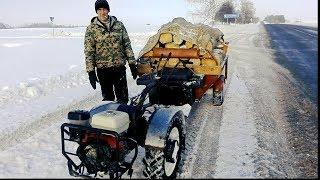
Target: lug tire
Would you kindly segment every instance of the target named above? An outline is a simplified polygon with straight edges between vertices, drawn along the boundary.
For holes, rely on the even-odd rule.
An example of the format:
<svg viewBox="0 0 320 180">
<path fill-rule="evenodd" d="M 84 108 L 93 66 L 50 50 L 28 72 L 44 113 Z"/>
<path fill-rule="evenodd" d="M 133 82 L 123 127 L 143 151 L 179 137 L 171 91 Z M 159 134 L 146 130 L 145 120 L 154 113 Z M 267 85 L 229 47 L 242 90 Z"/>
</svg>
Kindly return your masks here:
<svg viewBox="0 0 320 180">
<path fill-rule="evenodd" d="M 167 147 L 163 149 L 161 149 L 153 147 L 148 147 L 150 146 L 145 147 L 145 156 L 143 160 L 143 162 L 145 166 L 143 173 L 146 178 L 155 179 L 171 179 L 176 178 L 179 167 L 179 163 L 180 165 L 182 151 L 184 150 L 185 144 L 185 134 L 183 134 L 182 124 L 182 120 L 178 117 L 174 117 L 173 116 L 174 120 L 167 132 L 166 139 L 166 143 L 172 134 L 179 134 L 178 139 L 179 139 L 177 145 L 173 146 L 179 150 L 175 150 L 176 154 L 174 153 L 173 153 L 176 158 L 173 159 L 175 159 L 175 163 L 171 163 L 167 161 L 165 156 Z"/>
<path fill-rule="evenodd" d="M 220 92 L 213 92 L 213 105 L 217 106 L 221 106 L 223 104 L 224 100 L 224 92 L 222 91 Z"/>
</svg>

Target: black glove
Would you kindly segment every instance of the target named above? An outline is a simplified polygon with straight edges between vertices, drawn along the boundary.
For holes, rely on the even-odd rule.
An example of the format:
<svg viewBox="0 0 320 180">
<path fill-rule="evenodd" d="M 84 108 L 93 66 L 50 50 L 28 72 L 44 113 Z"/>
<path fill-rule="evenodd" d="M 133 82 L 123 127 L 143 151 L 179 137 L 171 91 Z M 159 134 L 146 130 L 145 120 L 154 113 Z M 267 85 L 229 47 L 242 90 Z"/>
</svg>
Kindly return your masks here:
<svg viewBox="0 0 320 180">
<path fill-rule="evenodd" d="M 89 73 L 88 71 L 89 79 L 90 83 L 94 90 L 95 88 L 96 90 L 96 82 L 98 82 L 98 81 L 95 71 L 90 71 Z"/>
<path fill-rule="evenodd" d="M 138 71 L 137 70 L 137 65 L 135 64 L 129 64 L 129 65 L 131 72 L 132 75 L 134 80 L 137 78 Z"/>
</svg>

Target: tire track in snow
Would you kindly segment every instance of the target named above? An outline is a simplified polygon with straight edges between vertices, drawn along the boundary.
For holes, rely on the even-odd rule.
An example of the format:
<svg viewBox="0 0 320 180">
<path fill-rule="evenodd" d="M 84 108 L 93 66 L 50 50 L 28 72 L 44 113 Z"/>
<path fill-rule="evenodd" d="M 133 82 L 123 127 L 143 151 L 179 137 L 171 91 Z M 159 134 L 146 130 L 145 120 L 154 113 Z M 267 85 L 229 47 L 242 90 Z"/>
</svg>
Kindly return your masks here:
<svg viewBox="0 0 320 180">
<path fill-rule="evenodd" d="M 88 92 L 89 95 L 82 97 L 78 100 L 74 100 L 69 104 L 64 105 L 59 108 L 55 111 L 47 113 L 27 124 L 19 127 L 14 131 L 9 133 L 4 133 L 0 134 L 0 151 L 2 151 L 21 142 L 26 139 L 32 136 L 43 129 L 53 125 L 55 123 L 61 121 L 67 117 L 68 112 L 73 110 L 80 109 L 84 109 L 89 110 L 93 107 L 99 104 L 103 103 L 101 95 L 101 90 L 99 90 L 99 84 L 98 89 L 92 93 Z M 127 77 L 129 92 L 129 98 L 137 94 L 131 92 L 141 91 L 143 87 L 136 85 L 135 81 L 130 76 L 129 68 L 127 66 Z"/>
<path fill-rule="evenodd" d="M 226 101 L 224 105 L 223 114 L 219 136 L 219 143 L 214 178 L 228 178 L 247 177 L 251 178 L 256 176 L 254 172 L 254 160 L 252 156 L 257 148 L 257 141 L 255 137 L 256 131 L 254 119 L 252 113 L 253 101 L 248 90 L 243 81 L 234 74 L 231 78 L 230 83 L 231 85 L 226 96 Z"/>
<path fill-rule="evenodd" d="M 78 101 L 74 101 L 70 104 L 62 107 L 56 111 L 54 112 L 49 113 L 43 116 L 24 126 L 21 126 L 16 130 L 9 134 L 1 134 L 0 137 L 0 151 L 2 151 L 14 145 L 19 143 L 28 138 L 32 136 L 43 129 L 53 125 L 53 124 L 66 118 L 67 115 L 69 111 L 77 109 L 90 109 L 101 101 L 101 92 L 99 91 L 94 94 L 86 97 L 85 98 Z"/>
<path fill-rule="evenodd" d="M 212 101 L 212 90 L 208 90 L 201 101 L 197 103 L 193 106 L 189 116 L 186 121 L 186 148 L 182 157 L 182 162 L 180 165 L 180 174 L 178 174 L 178 178 L 186 178 L 205 177 L 208 175 L 210 176 L 214 170 L 215 163 L 218 143 L 219 131 L 221 121 L 223 106 L 213 106 Z M 230 83 L 229 77 L 224 88 L 225 92 L 226 92 Z M 229 76 L 233 74 L 229 74 Z M 206 153 L 210 153 L 209 155 Z"/>
<path fill-rule="evenodd" d="M 207 113 L 202 111 L 206 110 L 202 108 L 204 103 L 209 103 L 210 98 L 206 95 L 204 95 L 200 102 L 197 102 L 193 105 L 188 118 L 186 120 L 186 145 L 185 150 L 182 155 L 182 160 L 180 166 L 180 173 L 177 177 L 184 178 L 188 178 L 192 177 L 192 170 L 194 162 L 197 157 L 196 158 L 196 153 L 198 149 L 198 145 L 201 138 L 201 135 L 207 120 Z"/>
<path fill-rule="evenodd" d="M 213 106 L 211 101 L 203 106 L 204 110 L 205 121 L 203 123 L 201 131 L 199 131 L 199 142 L 196 142 L 193 156 L 195 156 L 191 164 L 190 171 L 190 177 L 195 178 L 206 178 L 211 177 L 212 172 L 214 172 L 218 148 L 219 132 L 221 121 L 223 106 L 225 105 L 219 106 Z M 208 93 L 210 96 L 212 99 L 212 93 Z"/>
</svg>

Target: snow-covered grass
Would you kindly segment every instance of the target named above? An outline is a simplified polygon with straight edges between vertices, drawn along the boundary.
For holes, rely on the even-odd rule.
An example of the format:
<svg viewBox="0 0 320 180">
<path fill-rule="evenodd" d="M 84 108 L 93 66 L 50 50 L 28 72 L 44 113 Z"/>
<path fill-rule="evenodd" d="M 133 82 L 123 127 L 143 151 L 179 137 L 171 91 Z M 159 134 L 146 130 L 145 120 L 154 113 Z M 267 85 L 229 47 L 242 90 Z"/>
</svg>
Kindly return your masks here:
<svg viewBox="0 0 320 180">
<path fill-rule="evenodd" d="M 73 100 L 77 99 L 94 92 L 88 82 L 88 77 L 85 71 L 84 63 L 83 44 L 83 40 L 85 28 L 56 29 L 55 36 L 52 38 L 51 29 L 17 29 L 0 31 L 0 51 L 2 62 L 0 69 L 1 74 L 0 85 L 0 118 L 7 120 L 0 123 L 0 132 L 10 132 L 16 130 L 19 126 L 29 122 L 34 118 L 54 110 L 58 107 L 68 104 Z M 133 49 L 135 54 L 141 49 L 147 39 L 153 32 L 147 33 L 129 33 L 132 40 Z M 126 74 L 130 75 L 130 71 Z M 64 32 L 59 34 L 58 32 Z"/>
<path fill-rule="evenodd" d="M 248 94 L 250 93 L 242 80 L 238 78 L 238 76 L 234 73 L 230 79 L 230 85 L 228 88 L 228 94 L 226 94 L 228 101 L 225 102 L 223 115 L 222 122 L 220 129 L 221 134 L 219 137 L 219 147 L 215 177 L 220 178 L 227 178 L 248 177 L 253 178 L 255 177 L 254 170 L 254 165 L 252 155 L 258 146 L 255 137 L 256 129 L 254 119 L 252 116 L 252 110 L 247 107 L 252 107 L 253 100 L 249 98 Z M 234 107 L 239 107 L 235 110 Z"/>
<path fill-rule="evenodd" d="M 51 37 L 52 29 L 26 29 L 0 30 L 1 77 L 0 82 L 0 131 L 0 150 L 0 178 L 72 178 L 67 171 L 66 159 L 61 155 L 60 126 L 66 120 L 67 110 L 74 108 L 83 108 L 87 109 L 102 102 L 98 84 L 97 90 L 93 90 L 89 84 L 87 75 L 84 69 L 83 42 L 84 28 L 56 29 L 56 37 Z M 208 156 L 198 164 L 193 159 L 190 164 L 193 168 L 184 174 L 197 174 L 203 178 L 221 177 L 228 178 L 252 178 L 259 177 L 259 164 L 254 162 L 259 150 L 256 137 L 273 138 L 277 141 L 278 134 L 270 134 L 257 124 L 259 117 L 256 113 L 262 110 L 255 107 L 251 92 L 253 88 L 248 85 L 262 87 L 269 92 L 261 95 L 261 99 L 270 104 L 273 108 L 278 109 L 276 99 L 277 92 L 273 92 L 274 87 L 270 86 L 269 77 L 255 77 L 258 71 L 270 73 L 264 66 L 277 67 L 272 63 L 272 51 L 263 46 L 262 37 L 258 36 L 260 32 L 258 23 L 248 25 L 216 25 L 224 32 L 226 41 L 230 42 L 230 48 L 232 52 L 230 60 L 229 79 L 230 83 L 227 89 L 225 102 L 221 109 L 222 119 L 212 119 L 213 116 L 204 115 L 204 119 L 198 119 L 200 129 L 196 133 L 195 146 L 202 145 L 200 141 L 211 142 L 215 140 L 213 135 L 218 134 L 216 147 L 205 147 L 216 152 L 204 152 L 200 147 L 193 148 L 191 156 L 197 156 L 200 152 L 201 156 Z M 134 52 L 136 57 L 150 36 L 157 32 L 136 33 L 129 32 Z M 274 168 L 272 162 L 277 154 L 267 151 L 269 147 L 261 147 L 266 149 L 262 154 L 262 164 L 272 170 L 279 168 Z M 144 149 L 139 146 L 139 154 L 134 166 L 134 179 L 143 177 L 141 171 L 143 167 L 141 160 L 144 155 Z M 127 67 L 127 77 L 130 97 L 138 94 L 144 88 L 136 85 Z M 277 111 L 273 111 L 276 120 L 282 118 L 282 114 Z M 209 114 L 213 111 L 211 103 L 204 111 Z M 202 163 L 212 163 L 212 169 L 208 169 L 207 165 Z M 218 130 L 218 132 L 210 132 L 210 129 Z M 220 127 L 208 127 L 216 124 Z M 205 168 L 197 169 L 197 165 Z M 255 58 L 260 56 L 260 62 Z M 21 140 L 20 135 L 26 138 Z M 25 131 L 30 135 L 24 135 Z M 272 95 L 273 99 L 267 98 Z M 254 66 L 253 70 L 249 66 Z M 40 126 L 43 122 L 45 126 Z M 205 170 L 205 174 L 200 173 Z"/>
<path fill-rule="evenodd" d="M 296 21 L 292 22 L 287 22 L 287 24 L 299 25 L 304 26 L 316 27 L 317 29 L 318 25 L 318 22 L 316 21 Z"/>
<path fill-rule="evenodd" d="M 43 129 L 34 127 L 40 124 L 51 124 L 40 119 L 49 119 L 47 114 L 54 113 L 58 110 L 75 103 L 74 108 L 78 108 L 82 106 L 78 102 L 86 97 L 91 97 L 101 101 L 100 86 L 97 84 L 97 91 L 92 89 L 88 81 L 88 76 L 85 70 L 84 64 L 83 43 L 85 28 L 77 28 L 55 29 L 55 34 L 53 35 L 52 29 L 43 29 L 31 28 L 29 29 L 22 29 L 0 30 L 0 51 L 2 63 L 0 70 L 1 75 L 0 86 L 0 130 L 2 142 L 0 146 L 2 150 L 14 145 L 8 150 L 2 151 L 0 161 L 0 178 L 11 177 L 53 177 L 57 178 L 62 177 L 70 177 L 67 172 L 65 161 L 61 154 L 60 135 L 59 131 L 61 123 L 65 121 L 65 119 L 52 120 L 54 124 Z M 139 51 L 151 35 L 157 32 L 148 32 L 146 33 L 129 33 L 135 55 L 138 55 Z M 130 91 L 129 96 L 131 97 L 140 92 L 142 87 L 137 87 L 131 76 L 130 68 L 127 68 L 127 77 Z M 28 138 L 21 143 L 15 145 L 15 141 L 19 142 L 20 133 L 24 133 L 20 136 Z M 27 128 L 35 129 L 33 131 Z M 65 117 L 66 113 L 61 116 Z"/>
</svg>

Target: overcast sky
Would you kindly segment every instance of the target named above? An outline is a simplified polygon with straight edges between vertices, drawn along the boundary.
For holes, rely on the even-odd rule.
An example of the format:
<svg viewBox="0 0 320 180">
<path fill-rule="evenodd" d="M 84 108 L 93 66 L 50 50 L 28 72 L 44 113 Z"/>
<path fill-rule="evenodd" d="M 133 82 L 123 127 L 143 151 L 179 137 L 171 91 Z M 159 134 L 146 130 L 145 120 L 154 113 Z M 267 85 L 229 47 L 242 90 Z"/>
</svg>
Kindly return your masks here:
<svg viewBox="0 0 320 180">
<path fill-rule="evenodd" d="M 92 17 L 96 15 L 94 9 L 94 4 L 95 0 L 0 0 L 0 22 L 1 22 L 11 25 L 18 25 L 35 22 L 49 22 L 49 17 L 54 15 L 55 19 L 54 22 L 57 24 L 68 24 L 87 25 Z M 135 26 L 142 26 L 147 24 L 156 25 L 163 24 L 170 21 L 175 17 L 181 16 L 187 18 L 188 11 L 192 10 L 191 4 L 188 4 L 186 0 L 109 0 L 110 7 L 111 11 L 110 14 L 115 16 L 122 21 L 133 30 Z M 262 19 L 269 14 L 281 14 L 285 15 L 286 19 L 292 20 L 313 21 L 317 21 L 317 0 L 252 0 L 256 8 L 256 15 Z"/>
</svg>

